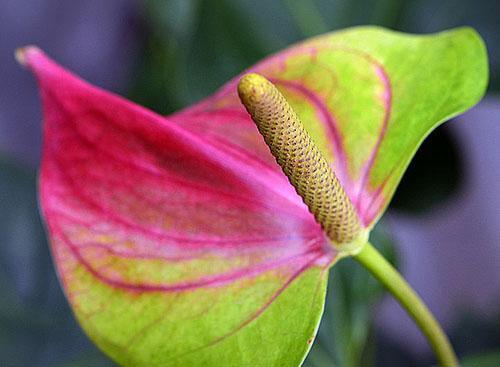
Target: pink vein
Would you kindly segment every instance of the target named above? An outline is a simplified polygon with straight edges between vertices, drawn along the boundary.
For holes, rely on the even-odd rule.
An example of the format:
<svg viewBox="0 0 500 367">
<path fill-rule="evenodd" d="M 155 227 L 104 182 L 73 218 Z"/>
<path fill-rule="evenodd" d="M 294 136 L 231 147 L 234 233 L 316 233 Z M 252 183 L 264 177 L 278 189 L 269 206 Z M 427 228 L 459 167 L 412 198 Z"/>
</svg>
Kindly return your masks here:
<svg viewBox="0 0 500 367">
<path fill-rule="evenodd" d="M 392 89 L 389 77 L 382 64 L 368 55 L 366 55 L 374 65 L 378 76 L 381 81 L 384 88 L 384 92 L 382 96 L 382 100 L 385 112 L 380 130 L 374 147 L 366 164 L 361 173 L 361 177 L 358 195 L 357 198 L 356 203 L 359 212 L 362 208 L 360 209 L 362 194 L 365 190 L 377 156 L 382 142 L 387 130 L 391 114 L 392 104 Z M 365 225 L 369 219 L 364 216 Z"/>
<path fill-rule="evenodd" d="M 176 240 L 180 242 L 199 243 L 203 242 L 205 243 L 221 245 L 234 244 L 235 241 L 246 245 L 244 249 L 249 249 L 252 243 L 267 243 L 291 241 L 309 241 L 318 238 L 318 231 L 306 232 L 296 235 L 282 235 L 263 237 L 244 237 L 244 236 L 224 238 L 213 238 L 209 237 L 205 238 L 194 238 L 175 236 L 169 236 L 160 234 L 155 232 L 143 231 L 139 229 L 138 232 L 156 240 Z M 73 224 L 79 225 L 85 228 L 89 228 L 93 226 L 95 222 L 86 221 L 79 219 L 59 210 L 51 209 L 49 212 L 60 218 L 64 219 Z M 109 234 L 109 232 L 92 228 L 93 233 Z M 129 230 L 133 230 L 137 228 L 131 227 L 125 226 Z M 182 249 L 186 249 L 183 246 Z M 118 222 L 120 224 L 124 223 Z"/>
<path fill-rule="evenodd" d="M 115 288 L 125 289 L 130 291 L 147 292 L 177 292 L 190 290 L 205 287 L 214 287 L 224 285 L 235 281 L 240 278 L 255 277 L 265 272 L 309 258 L 314 255 L 313 260 L 318 260 L 325 255 L 321 251 L 319 255 L 310 249 L 292 256 L 274 261 L 267 262 L 254 266 L 227 272 L 220 275 L 201 277 L 193 281 L 180 282 L 176 284 L 167 285 L 142 283 L 138 284 L 128 283 L 122 280 L 110 278 L 102 274 L 86 259 L 83 256 L 77 247 L 64 235 L 60 229 L 53 225 L 53 229 L 57 230 L 59 238 L 63 241 L 77 259 L 79 263 L 83 265 L 88 272 L 101 281 Z M 312 261 L 308 259 L 308 266 L 310 266 Z"/>
<path fill-rule="evenodd" d="M 289 287 L 291 283 L 297 279 L 302 273 L 312 267 L 322 256 L 322 254 L 312 259 L 295 271 L 279 289 L 271 296 L 269 300 L 252 315 L 247 319 L 243 321 L 240 325 L 231 331 L 217 338 L 203 346 L 185 352 L 171 358 L 176 359 L 180 358 L 183 356 L 213 346 L 234 335 L 240 331 L 265 312 L 270 305 Z M 324 276 L 325 272 L 321 272 L 321 276 Z M 317 293 L 318 288 L 317 286 L 316 291 Z"/>
</svg>

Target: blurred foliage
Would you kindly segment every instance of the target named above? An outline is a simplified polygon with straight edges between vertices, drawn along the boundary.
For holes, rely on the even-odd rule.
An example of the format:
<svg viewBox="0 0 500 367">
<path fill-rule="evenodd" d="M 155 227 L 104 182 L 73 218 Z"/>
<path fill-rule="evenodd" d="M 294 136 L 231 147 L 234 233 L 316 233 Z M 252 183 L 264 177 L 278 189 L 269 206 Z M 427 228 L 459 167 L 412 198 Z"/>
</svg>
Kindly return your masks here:
<svg viewBox="0 0 500 367">
<path fill-rule="evenodd" d="M 247 0 L 234 1 L 228 0 L 148 0 L 144 8 L 145 30 L 146 37 L 139 61 L 138 70 L 131 94 L 133 99 L 161 113 L 169 113 L 186 106 L 212 93 L 226 81 L 260 59 L 306 37 L 353 25 L 374 23 L 389 26 L 397 22 L 397 17 L 386 15 L 396 13 L 401 2 L 394 0 L 368 1 L 364 0 L 308 1 L 279 0 L 262 2 Z M 358 11 L 364 8 L 372 11 Z"/>
<path fill-rule="evenodd" d="M 496 367 L 500 366 L 500 352 L 493 352 L 474 356 L 468 357 L 462 360 L 462 367 Z"/>
<path fill-rule="evenodd" d="M 453 344 L 460 352 L 462 356 L 474 355 L 479 356 L 494 350 L 500 351 L 500 310 L 496 310 L 496 316 L 485 317 L 484 315 L 474 313 L 467 309 L 462 309 L 457 323 L 451 333 L 450 337 Z M 496 365 L 500 366 L 500 363 Z"/>
</svg>

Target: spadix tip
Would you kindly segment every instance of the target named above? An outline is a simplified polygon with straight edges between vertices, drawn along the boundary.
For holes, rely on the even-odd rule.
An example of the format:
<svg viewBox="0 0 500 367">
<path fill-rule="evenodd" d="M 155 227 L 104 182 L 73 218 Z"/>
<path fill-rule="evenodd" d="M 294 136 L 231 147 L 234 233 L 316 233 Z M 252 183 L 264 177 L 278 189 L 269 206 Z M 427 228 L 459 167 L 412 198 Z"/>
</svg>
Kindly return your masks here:
<svg viewBox="0 0 500 367">
<path fill-rule="evenodd" d="M 259 103 L 267 93 L 272 86 L 272 84 L 264 77 L 258 74 L 254 73 L 250 73 L 243 76 L 240 80 L 238 86 L 238 92 L 239 96 L 243 103 L 247 107 L 252 104 Z"/>
</svg>

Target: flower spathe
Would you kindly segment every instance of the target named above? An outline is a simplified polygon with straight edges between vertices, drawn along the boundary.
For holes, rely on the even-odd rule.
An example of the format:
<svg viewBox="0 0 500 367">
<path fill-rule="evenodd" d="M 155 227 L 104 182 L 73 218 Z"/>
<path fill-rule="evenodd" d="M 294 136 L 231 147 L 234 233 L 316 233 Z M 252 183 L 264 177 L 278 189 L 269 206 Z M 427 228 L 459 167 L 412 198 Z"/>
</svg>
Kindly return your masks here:
<svg viewBox="0 0 500 367">
<path fill-rule="evenodd" d="M 136 365 L 136 350 L 154 338 L 160 348 L 168 350 L 163 340 L 153 337 L 156 327 L 170 339 L 179 334 L 178 323 L 206 334 L 204 338 L 190 340 L 183 336 L 186 353 L 219 344 L 259 315 L 293 280 L 307 272 L 316 280 L 324 278 L 323 271 L 309 270 L 313 265 L 322 270 L 335 257 L 331 250 L 325 251 L 326 239 L 316 223 L 268 153 L 262 159 L 243 149 L 247 136 L 241 136 L 241 145 L 232 144 L 221 137 L 197 134 L 200 115 L 183 120 L 178 116 L 172 121 L 89 85 L 60 68 L 36 48 L 24 50 L 25 63 L 36 73 L 41 87 L 45 116 L 43 157 L 40 178 L 40 193 L 42 209 L 51 238 L 52 250 L 66 294 L 83 326 L 92 338 L 118 339 L 117 344 L 127 351 L 114 358 L 126 358 L 124 364 Z M 254 125 L 243 113 L 235 114 L 217 116 L 217 122 L 237 125 L 248 129 Z M 204 320 L 217 320 L 218 327 L 201 328 Z M 110 325 L 105 329 L 94 334 L 94 323 Z M 167 357 L 175 362 L 178 351 L 170 350 Z M 305 327 L 314 330 L 316 324 L 306 319 Z M 310 298 L 323 290 L 312 288 Z M 127 332 L 114 333 L 122 324 Z M 153 356 L 147 355 L 144 360 L 151 361 Z M 242 300 L 254 298 L 247 304 Z"/>
<path fill-rule="evenodd" d="M 40 181 L 40 200 L 59 274 L 67 296 L 80 323 L 95 343 L 120 364 L 138 366 L 223 365 L 299 365 L 313 341 L 323 307 L 327 270 L 337 256 L 315 220 L 282 173 L 237 96 L 236 77 L 210 98 L 166 118 L 86 83 L 53 62 L 37 48 L 29 47 L 19 53 L 20 60 L 35 73 L 40 85 L 44 109 L 44 142 Z M 335 171 L 365 227 L 370 228 L 385 208 L 411 156 L 423 138 L 438 122 L 468 108 L 483 95 L 486 65 L 477 54 L 484 53 L 484 47 L 474 31 L 461 29 L 431 36 L 409 36 L 374 28 L 357 28 L 306 41 L 264 61 L 251 69 L 272 81 L 286 97 Z M 449 92 L 449 83 L 435 83 L 436 73 L 444 73 L 444 68 L 453 80 L 454 90 Z"/>
</svg>

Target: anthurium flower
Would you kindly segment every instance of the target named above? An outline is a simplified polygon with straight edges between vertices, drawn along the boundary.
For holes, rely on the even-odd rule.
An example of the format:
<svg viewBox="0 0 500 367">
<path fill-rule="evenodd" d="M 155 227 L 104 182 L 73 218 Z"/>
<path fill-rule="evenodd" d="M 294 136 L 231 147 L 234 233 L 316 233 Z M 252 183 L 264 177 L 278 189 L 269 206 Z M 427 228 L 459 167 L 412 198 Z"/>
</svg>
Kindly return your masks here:
<svg viewBox="0 0 500 367">
<path fill-rule="evenodd" d="M 134 366 L 299 366 L 311 346 L 323 310 L 327 272 L 343 252 L 342 246 L 329 239 L 284 175 L 237 95 L 238 76 L 209 98 L 166 118 L 89 84 L 62 68 L 34 46 L 18 51 L 18 59 L 35 73 L 40 85 L 44 112 L 44 141 L 40 180 L 40 201 L 60 279 L 76 316 L 89 337 L 119 364 Z M 329 34 L 300 43 L 257 64 L 247 71 L 261 74 L 275 85 L 295 111 L 345 191 L 363 231 L 368 232 L 385 209 L 409 161 L 424 137 L 438 124 L 472 107 L 483 95 L 488 77 L 484 44 L 473 30 L 463 28 L 427 36 L 407 35 L 372 27 L 362 27 Z"/>
</svg>

